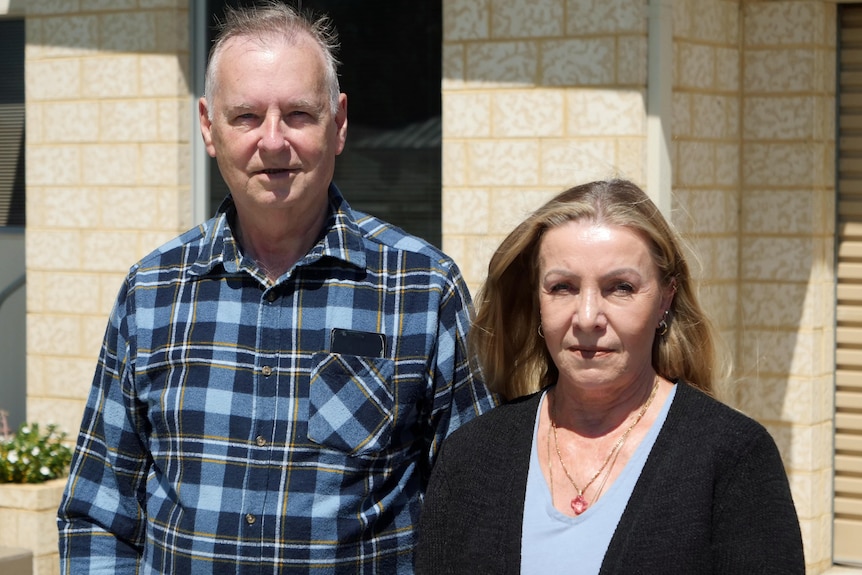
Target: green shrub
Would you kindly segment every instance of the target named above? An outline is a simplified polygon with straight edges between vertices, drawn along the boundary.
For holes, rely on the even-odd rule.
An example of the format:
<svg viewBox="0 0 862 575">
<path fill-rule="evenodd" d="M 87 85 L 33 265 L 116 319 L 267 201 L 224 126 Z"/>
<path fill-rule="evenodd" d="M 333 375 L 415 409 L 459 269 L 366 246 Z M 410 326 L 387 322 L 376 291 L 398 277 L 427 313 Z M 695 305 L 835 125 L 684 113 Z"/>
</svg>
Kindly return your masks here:
<svg viewBox="0 0 862 575">
<path fill-rule="evenodd" d="M 63 443 L 67 433 L 58 431 L 56 425 L 48 425 L 45 431 L 40 430 L 38 424 L 29 424 L 24 423 L 13 436 L 0 441 L 0 483 L 41 483 L 48 480 L 66 476 L 72 455 L 72 450 Z"/>
</svg>

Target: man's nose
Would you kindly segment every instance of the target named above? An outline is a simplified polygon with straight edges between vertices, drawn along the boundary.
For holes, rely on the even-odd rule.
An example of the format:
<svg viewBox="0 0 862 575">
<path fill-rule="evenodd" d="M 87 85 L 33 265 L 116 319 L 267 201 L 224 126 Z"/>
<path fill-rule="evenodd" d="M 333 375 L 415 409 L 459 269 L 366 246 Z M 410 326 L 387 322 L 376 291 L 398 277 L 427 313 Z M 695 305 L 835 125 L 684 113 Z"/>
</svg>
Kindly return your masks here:
<svg viewBox="0 0 862 575">
<path fill-rule="evenodd" d="M 259 148 L 265 150 L 278 150 L 286 146 L 286 141 L 285 132 L 286 126 L 280 115 L 268 115 L 265 119 L 261 127 L 262 131 L 259 143 Z"/>
</svg>

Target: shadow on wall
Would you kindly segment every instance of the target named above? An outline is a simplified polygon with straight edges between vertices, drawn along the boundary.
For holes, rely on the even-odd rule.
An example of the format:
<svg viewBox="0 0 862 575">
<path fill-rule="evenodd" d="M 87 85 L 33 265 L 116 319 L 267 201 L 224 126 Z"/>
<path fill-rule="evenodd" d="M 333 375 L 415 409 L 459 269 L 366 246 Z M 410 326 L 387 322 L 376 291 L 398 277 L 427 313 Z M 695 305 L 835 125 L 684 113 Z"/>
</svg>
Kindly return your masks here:
<svg viewBox="0 0 862 575">
<path fill-rule="evenodd" d="M 8 411 L 8 422 L 10 429 L 16 429 L 26 421 L 26 344 L 26 300 L 24 246 L 24 228 L 0 228 L 0 260 L 3 264 L 0 268 L 0 410 Z"/>
<path fill-rule="evenodd" d="M 831 253 L 820 248 L 829 231 L 822 230 L 829 204 L 819 191 L 799 191 L 799 182 L 813 179 L 791 160 L 777 170 L 785 179 L 771 181 L 776 165 L 761 166 L 742 157 L 742 144 L 767 147 L 780 119 L 741 113 L 748 82 L 768 91 L 777 81 L 740 71 L 745 39 L 735 28 L 720 39 L 699 37 L 685 21 L 700 17 L 674 4 L 673 118 L 665 118 L 673 185 L 672 219 L 697 253 L 703 268 L 702 300 L 732 358 L 734 372 L 719 387 L 722 399 L 764 423 L 773 435 L 788 468 L 810 469 L 810 461 L 791 462 L 791 422 L 806 424 L 827 421 L 830 415 L 811 403 L 830 395 L 828 354 L 830 290 L 825 286 L 831 273 Z M 492 11 L 483 3 L 448 2 L 444 4 L 443 73 L 444 194 L 451 206 L 460 205 L 459 190 L 486 197 L 483 209 L 444 208 L 445 228 L 458 237 L 451 245 L 469 245 L 455 258 L 465 270 L 480 270 L 467 281 L 477 285 L 496 244 L 486 239 L 503 236 L 530 211 L 556 192 L 589 180 L 620 175 L 645 185 L 648 65 L 647 2 L 627 12 L 614 2 L 599 10 L 596 2 L 545 4 L 539 11 L 519 2 L 496 2 Z M 809 378 L 814 392 L 800 398 L 806 405 L 791 405 L 787 397 L 790 377 Z M 739 10 L 733 3 L 704 3 L 704 10 Z M 807 59 L 790 62 L 791 73 L 805 76 Z M 717 60 L 706 66 L 696 58 L 708 53 Z"/>
</svg>

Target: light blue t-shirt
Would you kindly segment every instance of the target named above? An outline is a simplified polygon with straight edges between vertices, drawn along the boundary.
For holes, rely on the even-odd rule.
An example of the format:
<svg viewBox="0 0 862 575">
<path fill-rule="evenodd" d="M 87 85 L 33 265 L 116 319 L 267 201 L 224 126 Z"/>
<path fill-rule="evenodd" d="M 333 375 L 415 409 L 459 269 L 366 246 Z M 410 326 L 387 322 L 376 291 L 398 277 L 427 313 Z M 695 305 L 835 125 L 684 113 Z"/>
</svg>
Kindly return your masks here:
<svg viewBox="0 0 862 575">
<path fill-rule="evenodd" d="M 553 506 L 550 490 L 541 470 L 538 455 L 537 437 L 539 418 L 537 414 L 534 430 L 527 484 L 522 534 L 521 571 L 522 575 L 550 575 L 558 573 L 589 575 L 598 573 L 612 537 L 658 434 L 664 423 L 676 391 L 675 385 L 656 420 L 620 474 L 607 491 L 581 515 L 573 517 L 564 515 Z M 539 414 L 546 399 L 544 395 L 539 405 Z"/>
</svg>

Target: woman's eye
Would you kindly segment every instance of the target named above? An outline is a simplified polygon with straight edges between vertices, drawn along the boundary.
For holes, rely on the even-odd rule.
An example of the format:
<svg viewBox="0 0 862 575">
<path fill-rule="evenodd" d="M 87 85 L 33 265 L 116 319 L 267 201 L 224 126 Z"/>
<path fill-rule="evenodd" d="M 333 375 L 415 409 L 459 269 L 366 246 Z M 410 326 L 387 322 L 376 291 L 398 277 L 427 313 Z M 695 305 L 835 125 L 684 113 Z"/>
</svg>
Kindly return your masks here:
<svg viewBox="0 0 862 575">
<path fill-rule="evenodd" d="M 569 284 L 561 283 L 551 285 L 549 292 L 555 293 L 570 292 L 574 290 Z"/>
<path fill-rule="evenodd" d="M 621 282 L 615 286 L 614 291 L 620 293 L 629 294 L 634 292 L 634 287 L 632 284 L 625 282 Z"/>
</svg>

